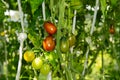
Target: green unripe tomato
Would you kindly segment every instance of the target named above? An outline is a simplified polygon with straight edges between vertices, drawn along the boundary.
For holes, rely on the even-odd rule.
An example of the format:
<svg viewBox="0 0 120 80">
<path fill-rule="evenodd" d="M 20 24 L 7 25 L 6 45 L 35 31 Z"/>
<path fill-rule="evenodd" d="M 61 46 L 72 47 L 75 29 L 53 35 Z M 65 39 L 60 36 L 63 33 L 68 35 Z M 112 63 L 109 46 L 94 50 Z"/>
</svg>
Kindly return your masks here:
<svg viewBox="0 0 120 80">
<path fill-rule="evenodd" d="M 74 46 L 76 41 L 76 37 L 73 35 L 72 34 L 69 38 L 69 45 L 70 47 Z"/>
<path fill-rule="evenodd" d="M 41 74 L 46 75 L 50 72 L 50 65 L 48 64 L 43 64 L 40 70 Z"/>
<path fill-rule="evenodd" d="M 66 52 L 69 50 L 69 40 L 67 38 L 63 37 L 60 42 L 60 48 L 61 52 L 65 53 Z"/>
<path fill-rule="evenodd" d="M 41 58 L 39 57 L 35 58 L 32 62 L 32 67 L 35 69 L 40 69 L 43 64 L 43 62 Z"/>
</svg>

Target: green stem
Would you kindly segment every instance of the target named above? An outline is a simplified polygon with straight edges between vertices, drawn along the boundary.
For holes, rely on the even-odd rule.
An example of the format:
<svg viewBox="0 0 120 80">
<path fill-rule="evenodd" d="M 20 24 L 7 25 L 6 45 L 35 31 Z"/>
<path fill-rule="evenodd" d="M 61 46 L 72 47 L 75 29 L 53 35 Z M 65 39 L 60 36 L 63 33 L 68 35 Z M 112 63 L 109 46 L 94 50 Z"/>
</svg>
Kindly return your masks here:
<svg viewBox="0 0 120 80">
<path fill-rule="evenodd" d="M 53 78 L 57 73 L 57 72 L 59 69 L 60 68 L 59 65 L 57 65 L 53 73 L 52 72 L 53 76 L 52 74 Z"/>
<path fill-rule="evenodd" d="M 67 80 L 73 80 L 71 72 L 66 66 L 65 68 L 66 76 Z"/>
<path fill-rule="evenodd" d="M 98 52 L 100 51 L 97 51 L 96 54 L 95 54 L 93 59 L 92 60 L 92 61 L 88 67 L 88 68 L 89 69 L 90 69 L 93 64 L 95 61 L 99 53 Z M 88 72 L 89 72 L 89 70 L 88 69 Z"/>
<path fill-rule="evenodd" d="M 71 21 L 71 15 L 70 14 L 71 10 L 69 6 L 68 8 L 68 21 L 67 19 L 68 23 L 68 26 L 69 32 L 72 32 L 72 29 L 70 21 Z"/>
<path fill-rule="evenodd" d="M 62 55 L 61 57 L 60 44 L 60 40 L 61 36 L 60 38 L 61 34 L 61 26 L 63 26 L 64 22 L 63 24 L 64 18 L 64 8 L 65 4 L 64 6 L 64 0 L 60 0 L 59 3 L 59 13 L 60 11 L 59 16 L 58 24 L 57 31 L 57 52 L 60 59 L 60 62 L 63 62 Z M 64 7 L 61 7 L 62 6 Z"/>
<path fill-rule="evenodd" d="M 60 66 L 62 62 L 63 63 L 62 53 L 61 53 L 60 49 L 60 45 L 61 33 L 62 35 L 61 31 L 61 27 L 65 26 L 64 25 L 64 17 L 65 7 L 64 2 L 65 4 L 65 0 L 59 0 L 59 13 L 58 17 L 59 15 L 58 20 L 57 33 L 57 53 L 60 60 Z M 62 73 L 61 76 L 63 76 Z M 61 6 L 62 6 L 62 7 L 61 8 Z M 66 73 L 66 75 L 67 75 L 67 74 Z"/>
<path fill-rule="evenodd" d="M 102 72 L 103 80 L 104 80 L 104 61 L 103 50 L 101 54 L 102 56 L 101 61 L 102 59 Z"/>
<path fill-rule="evenodd" d="M 53 0 L 50 0 L 50 4 L 51 14 L 52 20 L 54 18 L 53 15 L 53 9 L 54 5 L 53 4 Z"/>
</svg>

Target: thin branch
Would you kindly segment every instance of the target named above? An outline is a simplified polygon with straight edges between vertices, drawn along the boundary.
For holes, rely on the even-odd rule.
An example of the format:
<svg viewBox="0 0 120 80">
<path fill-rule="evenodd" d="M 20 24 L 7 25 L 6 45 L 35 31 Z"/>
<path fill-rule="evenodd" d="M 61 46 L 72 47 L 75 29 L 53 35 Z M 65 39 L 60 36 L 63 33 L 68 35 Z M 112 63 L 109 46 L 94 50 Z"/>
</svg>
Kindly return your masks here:
<svg viewBox="0 0 120 80">
<path fill-rule="evenodd" d="M 90 34 L 92 37 L 92 33 L 93 35 L 95 25 L 97 13 L 97 9 L 99 5 L 99 0 L 96 0 L 96 4 L 95 7 L 93 20 L 91 29 Z M 89 47 L 87 47 L 86 55 L 86 59 L 84 63 L 84 68 L 82 73 L 82 77 L 86 75 L 85 74 L 87 67 L 88 63 L 87 65 L 89 53 Z M 90 43 L 91 43 L 91 42 L 90 41 Z"/>
<path fill-rule="evenodd" d="M 74 16 L 73 21 L 72 32 L 74 35 L 75 31 L 76 19 L 77 10 L 74 10 Z"/>
<path fill-rule="evenodd" d="M 9 4 L 3 0 L 1 0 L 5 5 L 8 9 L 9 8 Z"/>
<path fill-rule="evenodd" d="M 43 18 L 44 22 L 46 19 L 45 8 L 45 1 L 43 1 L 42 6 L 42 8 Z"/>
</svg>

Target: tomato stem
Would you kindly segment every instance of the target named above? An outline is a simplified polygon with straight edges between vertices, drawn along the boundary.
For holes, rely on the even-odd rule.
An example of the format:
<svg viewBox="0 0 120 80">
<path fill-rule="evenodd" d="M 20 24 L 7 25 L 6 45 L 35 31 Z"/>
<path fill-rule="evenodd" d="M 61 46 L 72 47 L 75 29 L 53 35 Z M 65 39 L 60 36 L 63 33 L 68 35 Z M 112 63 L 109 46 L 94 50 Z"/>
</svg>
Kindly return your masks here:
<svg viewBox="0 0 120 80">
<path fill-rule="evenodd" d="M 71 26 L 71 21 L 70 23 L 71 19 L 70 11 L 71 13 L 70 5 L 69 3 L 68 12 L 68 21 L 67 19 L 68 23 L 69 32 L 73 31 L 70 29 L 72 29 Z"/>
<path fill-rule="evenodd" d="M 60 47 L 60 40 L 61 36 L 60 38 L 61 34 L 61 26 L 63 26 L 64 16 L 64 8 L 65 4 L 64 6 L 64 0 L 60 0 L 59 3 L 59 13 L 60 11 L 59 16 L 58 24 L 57 31 L 57 52 L 60 59 L 61 64 L 63 61 L 61 54 Z M 62 6 L 64 7 L 61 7 Z"/>
<path fill-rule="evenodd" d="M 53 0 L 50 0 L 50 4 L 51 14 L 52 20 L 54 18 L 53 15 L 53 6 L 54 8 Z"/>
</svg>

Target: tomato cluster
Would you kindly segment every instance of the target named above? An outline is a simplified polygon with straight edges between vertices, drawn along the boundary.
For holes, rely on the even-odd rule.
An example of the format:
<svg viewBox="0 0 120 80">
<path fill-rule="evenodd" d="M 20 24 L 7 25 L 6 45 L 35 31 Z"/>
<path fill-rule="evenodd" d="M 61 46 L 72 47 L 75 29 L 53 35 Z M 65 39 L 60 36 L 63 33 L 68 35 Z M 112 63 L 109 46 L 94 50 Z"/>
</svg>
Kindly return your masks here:
<svg viewBox="0 0 120 80">
<path fill-rule="evenodd" d="M 44 39 L 42 45 L 43 43 L 43 49 L 47 51 L 51 51 L 54 50 L 55 46 L 55 40 L 52 35 L 56 33 L 57 32 L 57 28 L 56 27 L 53 23 L 47 21 L 43 23 L 45 24 L 43 25 L 45 30 L 49 35 L 50 36 L 48 36 Z M 66 37 L 61 38 L 60 43 L 60 48 L 61 52 L 65 53 L 66 52 L 70 49 L 69 48 L 73 46 L 74 44 L 75 46 L 76 39 L 74 35 L 70 35 L 69 38 L 64 38 Z"/>
<path fill-rule="evenodd" d="M 36 70 L 39 70 L 41 74 L 46 75 L 50 72 L 50 65 L 45 62 L 45 64 L 43 58 L 39 57 L 35 57 L 35 55 L 34 51 L 29 50 L 31 51 L 27 51 L 23 54 L 25 55 L 23 56 L 25 61 L 27 62 L 31 62 L 31 66 Z M 49 34 L 43 41 L 42 43 L 44 51 L 45 50 L 46 51 L 50 51 L 54 50 L 55 46 L 55 38 L 53 36 L 57 31 L 57 30 L 56 26 L 52 23 L 47 21 L 48 22 L 44 22 L 44 27 L 45 31 Z"/>
<path fill-rule="evenodd" d="M 44 28 L 49 35 L 49 36 L 46 37 L 43 41 L 43 46 L 44 50 L 49 51 L 50 51 L 54 50 L 55 46 L 55 40 L 52 35 L 56 33 L 57 31 L 57 30 L 56 26 L 52 23 L 48 21 L 46 21 L 45 23 L 44 21 L 44 26 L 43 24 Z"/>
<path fill-rule="evenodd" d="M 66 52 L 68 51 L 70 47 L 74 46 L 76 41 L 76 37 L 73 35 L 69 36 L 68 38 L 64 37 L 61 38 L 60 43 L 60 48 L 61 52 L 65 53 Z"/>
<path fill-rule="evenodd" d="M 40 57 L 36 57 L 35 59 L 35 53 L 32 51 L 27 51 L 23 54 L 25 55 L 23 56 L 25 61 L 28 62 L 32 62 L 32 67 L 36 70 L 40 70 L 40 73 L 44 75 L 47 75 L 50 71 L 50 65 L 45 63 L 44 62 L 42 58 Z"/>
</svg>

